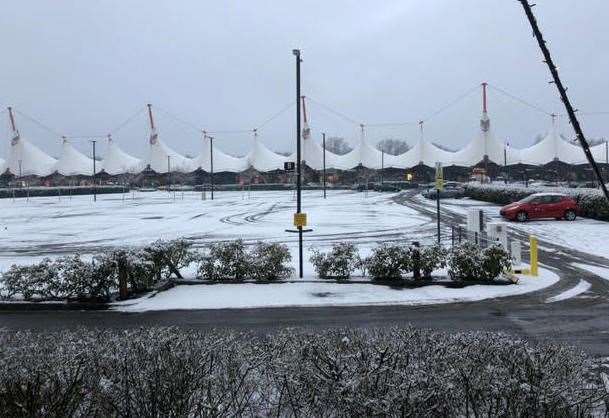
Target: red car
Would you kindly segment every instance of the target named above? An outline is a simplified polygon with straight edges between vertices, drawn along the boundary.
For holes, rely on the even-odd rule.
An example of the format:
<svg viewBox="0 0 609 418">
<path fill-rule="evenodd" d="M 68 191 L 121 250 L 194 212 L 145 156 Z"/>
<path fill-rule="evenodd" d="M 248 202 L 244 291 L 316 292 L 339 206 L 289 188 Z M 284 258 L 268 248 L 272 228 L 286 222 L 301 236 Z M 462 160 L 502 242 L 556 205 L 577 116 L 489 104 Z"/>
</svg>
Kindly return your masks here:
<svg viewBox="0 0 609 418">
<path fill-rule="evenodd" d="M 576 200 L 566 195 L 555 193 L 537 193 L 503 207 L 500 211 L 500 215 L 509 220 L 514 220 L 524 222 L 530 219 L 548 218 L 565 219 L 572 222 L 576 219 L 578 211 L 578 205 Z"/>
</svg>

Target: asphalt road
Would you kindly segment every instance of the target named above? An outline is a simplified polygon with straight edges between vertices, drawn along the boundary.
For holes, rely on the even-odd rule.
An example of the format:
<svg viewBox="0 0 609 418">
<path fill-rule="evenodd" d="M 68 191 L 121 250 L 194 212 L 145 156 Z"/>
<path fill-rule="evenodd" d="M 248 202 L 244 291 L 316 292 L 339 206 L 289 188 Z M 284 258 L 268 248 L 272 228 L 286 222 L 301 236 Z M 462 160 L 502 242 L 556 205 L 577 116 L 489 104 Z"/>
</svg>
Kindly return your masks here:
<svg viewBox="0 0 609 418">
<path fill-rule="evenodd" d="M 244 329 L 260 332 L 270 332 L 287 327 L 314 329 L 333 327 L 373 327 L 410 326 L 449 330 L 484 330 L 501 331 L 531 340 L 573 345 L 595 356 L 609 356 L 609 282 L 590 273 L 573 267 L 573 262 L 609 267 L 609 260 L 592 256 L 542 240 L 540 244 L 545 249 L 540 252 L 540 261 L 560 274 L 561 280 L 553 286 L 531 294 L 475 302 L 426 306 L 377 306 L 241 309 L 123 313 L 107 311 L 60 311 L 0 312 L 0 327 L 11 330 L 29 329 L 38 330 L 51 330 L 81 327 L 122 328 L 156 326 L 173 326 L 202 329 L 219 328 Z M 547 299 L 575 286 L 582 278 L 592 285 L 588 291 L 574 298 L 554 303 L 546 303 Z M 408 193 L 395 197 L 397 202 L 413 208 L 433 220 L 435 216 L 433 210 L 412 200 Z M 463 223 L 464 217 L 445 208 L 442 212 L 443 221 L 455 224 Z"/>
</svg>

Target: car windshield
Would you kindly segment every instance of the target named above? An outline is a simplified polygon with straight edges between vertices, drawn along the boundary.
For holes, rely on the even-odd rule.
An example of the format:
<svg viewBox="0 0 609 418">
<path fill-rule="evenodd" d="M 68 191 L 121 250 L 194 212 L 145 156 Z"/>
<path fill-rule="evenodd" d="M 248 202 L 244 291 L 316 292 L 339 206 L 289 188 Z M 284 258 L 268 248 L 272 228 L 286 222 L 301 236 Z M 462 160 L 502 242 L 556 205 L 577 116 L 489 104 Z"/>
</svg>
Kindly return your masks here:
<svg viewBox="0 0 609 418">
<path fill-rule="evenodd" d="M 537 195 L 530 195 L 518 201 L 518 203 L 529 203 L 538 197 Z"/>
</svg>

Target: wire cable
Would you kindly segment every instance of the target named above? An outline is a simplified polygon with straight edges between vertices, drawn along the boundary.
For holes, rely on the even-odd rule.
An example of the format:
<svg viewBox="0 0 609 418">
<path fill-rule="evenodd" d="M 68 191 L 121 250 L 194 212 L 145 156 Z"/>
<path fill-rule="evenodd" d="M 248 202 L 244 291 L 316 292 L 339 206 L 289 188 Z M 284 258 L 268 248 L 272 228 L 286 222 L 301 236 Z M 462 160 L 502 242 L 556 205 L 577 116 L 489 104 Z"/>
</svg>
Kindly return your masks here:
<svg viewBox="0 0 609 418">
<path fill-rule="evenodd" d="M 330 107 L 308 96 L 307 97 L 307 98 L 310 102 L 315 104 L 338 117 L 339 117 L 355 125 L 360 126 L 362 123 L 338 111 L 337 111 Z"/>
<path fill-rule="evenodd" d="M 109 131 L 109 134 L 113 135 L 115 134 L 130 123 L 138 116 L 146 110 L 146 108 L 141 106 L 140 106 L 136 112 L 135 112 L 125 120 L 118 125 L 114 128 Z"/>
<path fill-rule="evenodd" d="M 267 125 L 274 120 L 280 116 L 285 112 L 295 105 L 295 101 L 293 101 L 286 105 L 279 111 L 272 116 L 267 119 L 257 126 L 256 130 L 261 130 Z"/>
<path fill-rule="evenodd" d="M 421 121 L 426 122 L 439 115 L 450 108 L 454 106 L 463 100 L 468 97 L 480 88 L 480 86 L 476 85 L 445 105 L 441 107 L 437 110 L 433 112 L 427 117 L 421 119 Z"/>
<path fill-rule="evenodd" d="M 63 135 L 47 125 L 17 109 L 13 108 L 14 111 L 31 122 L 35 124 L 41 128 L 49 132 L 55 136 L 60 137 L 65 136 Z"/>
<path fill-rule="evenodd" d="M 199 133 L 201 133 L 203 129 L 195 124 L 184 119 L 162 108 L 157 105 L 155 105 L 155 109 L 159 111 L 163 114 L 180 123 L 186 127 L 187 127 Z"/>
<path fill-rule="evenodd" d="M 547 111 L 539 106 L 531 103 L 517 96 L 513 95 L 506 91 L 494 85 L 489 83 L 488 86 L 492 89 L 522 104 L 523 105 L 535 110 L 548 116 L 552 116 L 552 113 Z"/>
</svg>

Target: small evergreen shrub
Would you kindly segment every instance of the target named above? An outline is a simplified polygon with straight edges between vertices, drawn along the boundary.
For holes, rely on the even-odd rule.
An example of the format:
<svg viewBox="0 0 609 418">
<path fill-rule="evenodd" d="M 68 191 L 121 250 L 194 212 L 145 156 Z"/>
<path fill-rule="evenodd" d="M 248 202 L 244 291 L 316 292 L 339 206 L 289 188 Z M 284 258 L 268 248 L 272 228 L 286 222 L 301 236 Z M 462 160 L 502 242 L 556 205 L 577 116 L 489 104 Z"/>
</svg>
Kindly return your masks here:
<svg viewBox="0 0 609 418">
<path fill-rule="evenodd" d="M 96 298 L 109 299 L 111 292 L 116 286 L 111 272 L 105 264 L 83 261 L 78 254 L 52 260 L 47 258 L 36 264 L 25 266 L 12 265 L 2 276 L 1 283 L 4 298 L 12 298 L 20 295 L 25 301 L 42 300 L 57 300 L 71 298 Z"/>
<path fill-rule="evenodd" d="M 372 254 L 363 261 L 363 265 L 371 277 L 376 280 L 384 280 L 401 279 L 403 274 L 408 273 L 412 268 L 412 261 L 410 252 L 402 246 L 396 245 L 389 245 L 385 244 L 372 249 Z"/>
<path fill-rule="evenodd" d="M 12 265 L 2 276 L 2 285 L 4 296 L 8 298 L 20 295 L 23 299 L 28 301 L 33 300 L 54 298 L 61 297 L 62 285 L 60 281 L 57 266 L 50 258 L 46 258 L 39 262 L 31 265 L 24 266 Z"/>
<path fill-rule="evenodd" d="M 500 246 L 494 245 L 484 249 L 473 243 L 467 242 L 455 247 L 454 247 L 449 256 L 448 264 L 450 277 L 455 280 L 490 281 L 497 279 L 501 274 L 509 269 L 511 265 L 511 259 L 508 253 Z"/>
<path fill-rule="evenodd" d="M 113 283 L 118 287 L 120 271 L 123 268 L 126 276 L 128 288 L 132 293 L 141 293 L 152 289 L 158 286 L 162 283 L 158 266 L 148 258 L 148 253 L 141 249 L 118 249 L 103 254 L 94 258 L 94 262 L 99 266 L 100 275 L 108 274 Z"/>
<path fill-rule="evenodd" d="M 274 281 L 289 278 L 293 272 L 293 268 L 287 265 L 292 259 L 291 255 L 287 246 L 282 244 L 258 242 L 251 251 L 250 256 L 251 260 L 250 269 L 250 277 L 257 281 Z"/>
<path fill-rule="evenodd" d="M 202 256 L 198 271 L 200 277 L 206 280 L 217 281 L 241 281 L 247 278 L 250 271 L 251 258 L 242 240 L 216 243 L 210 245 L 207 255 Z"/>
<path fill-rule="evenodd" d="M 325 279 L 329 279 L 346 280 L 350 278 L 352 272 L 362 264 L 357 249 L 352 243 L 342 242 L 333 245 L 331 251 L 327 253 L 322 253 L 316 249 L 312 249 L 311 254 L 310 261 L 313 265 L 319 277 Z"/>
<path fill-rule="evenodd" d="M 420 248 L 419 247 L 420 257 L 419 255 L 420 270 L 424 278 L 431 279 L 432 272 L 438 269 L 445 267 L 447 262 L 448 250 L 439 245 L 432 245 Z"/>
<path fill-rule="evenodd" d="M 192 244 L 184 239 L 170 240 L 172 241 L 158 240 L 144 248 L 140 254 L 146 260 L 152 263 L 159 282 L 162 278 L 167 279 L 174 277 L 182 279 L 180 269 L 189 265 L 196 259 L 196 255 L 192 248 Z"/>
<path fill-rule="evenodd" d="M 494 280 L 502 274 L 510 270 L 512 263 L 510 255 L 501 245 L 493 245 L 483 250 L 482 265 L 482 269 L 484 273 L 484 277 L 483 280 L 490 281 Z"/>
</svg>

